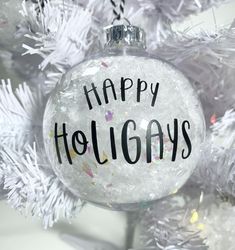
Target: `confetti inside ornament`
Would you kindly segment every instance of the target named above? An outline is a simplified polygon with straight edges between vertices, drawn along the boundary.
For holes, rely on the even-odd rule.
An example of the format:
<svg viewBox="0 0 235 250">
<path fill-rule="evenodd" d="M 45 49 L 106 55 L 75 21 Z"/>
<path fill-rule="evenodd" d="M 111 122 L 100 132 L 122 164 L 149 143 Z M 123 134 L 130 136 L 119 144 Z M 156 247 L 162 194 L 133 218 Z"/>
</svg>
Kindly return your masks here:
<svg viewBox="0 0 235 250">
<path fill-rule="evenodd" d="M 107 111 L 105 115 L 105 118 L 107 122 L 112 120 L 113 118 L 113 112 L 109 111 Z"/>
<path fill-rule="evenodd" d="M 101 64 L 103 67 L 108 68 L 108 65 L 104 62 L 102 60 Z"/>
<path fill-rule="evenodd" d="M 204 137 L 204 119 L 200 103 L 196 94 L 189 82 L 182 73 L 167 63 L 148 55 L 145 50 L 145 32 L 139 28 L 134 26 L 117 25 L 107 28 L 107 44 L 104 51 L 97 57 L 83 62 L 76 66 L 67 73 L 50 98 L 45 111 L 44 122 L 44 137 L 46 151 L 52 167 L 64 184 L 75 194 L 86 200 L 119 209 L 129 209 L 129 204 L 137 203 L 152 201 L 168 195 L 181 187 L 189 177 L 196 166 L 200 153 L 200 147 Z M 93 179 L 95 170 L 96 185 L 92 185 L 88 179 L 84 177 L 84 171 Z M 79 157 L 72 157 L 68 149 L 73 148 Z M 54 131 L 53 138 L 48 137 L 49 131 Z M 110 182 L 113 185 L 107 188 Z"/>
<path fill-rule="evenodd" d="M 103 150 L 103 154 L 101 160 L 106 163 L 108 163 L 108 159 L 107 155 Z"/>
<path fill-rule="evenodd" d="M 88 143 L 87 148 L 88 153 L 91 153 L 92 151 L 91 144 L 90 146 Z"/>
<path fill-rule="evenodd" d="M 70 149 L 69 153 L 70 153 L 72 159 L 73 159 L 78 156 L 74 150 L 75 149 Z"/>
<path fill-rule="evenodd" d="M 90 167 L 85 163 L 84 163 L 82 167 L 83 171 L 89 176 L 92 178 L 94 178 L 93 172 L 92 171 Z"/>
</svg>

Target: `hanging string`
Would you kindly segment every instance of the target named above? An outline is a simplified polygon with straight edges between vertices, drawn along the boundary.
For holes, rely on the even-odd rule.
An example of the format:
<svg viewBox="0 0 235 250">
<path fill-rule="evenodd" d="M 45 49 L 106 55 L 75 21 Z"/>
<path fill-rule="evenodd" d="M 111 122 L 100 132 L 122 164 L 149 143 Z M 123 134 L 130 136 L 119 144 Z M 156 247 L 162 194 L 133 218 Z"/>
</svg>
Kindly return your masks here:
<svg viewBox="0 0 235 250">
<path fill-rule="evenodd" d="M 115 0 L 110 0 L 110 2 L 113 7 L 113 13 L 115 17 L 114 20 L 120 20 L 121 18 L 124 14 L 125 0 L 120 0 L 120 2 L 119 7 L 116 3 Z M 117 8 L 119 8 L 119 11 L 117 11 Z"/>
</svg>

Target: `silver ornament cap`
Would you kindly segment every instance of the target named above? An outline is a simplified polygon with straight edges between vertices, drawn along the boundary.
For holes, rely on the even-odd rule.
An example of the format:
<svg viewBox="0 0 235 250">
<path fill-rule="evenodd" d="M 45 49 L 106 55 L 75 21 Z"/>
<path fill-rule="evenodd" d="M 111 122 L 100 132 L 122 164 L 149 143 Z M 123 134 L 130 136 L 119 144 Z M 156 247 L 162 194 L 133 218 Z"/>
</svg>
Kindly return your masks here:
<svg viewBox="0 0 235 250">
<path fill-rule="evenodd" d="M 132 46 L 137 47 L 146 48 L 146 35 L 144 30 L 136 26 L 130 25 L 113 25 L 105 28 L 106 36 L 106 46 Z"/>
</svg>

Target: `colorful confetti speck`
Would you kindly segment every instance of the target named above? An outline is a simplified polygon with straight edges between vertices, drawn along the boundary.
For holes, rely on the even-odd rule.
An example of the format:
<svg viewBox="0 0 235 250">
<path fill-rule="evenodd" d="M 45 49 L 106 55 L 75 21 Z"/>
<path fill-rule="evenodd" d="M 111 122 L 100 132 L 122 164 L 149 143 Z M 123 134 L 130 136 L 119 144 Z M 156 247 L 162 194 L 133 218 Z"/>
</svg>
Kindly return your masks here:
<svg viewBox="0 0 235 250">
<path fill-rule="evenodd" d="M 104 161 L 109 159 L 108 158 L 107 154 L 103 151 L 103 154 L 101 158 L 103 162 Z M 107 160 L 106 164 L 109 162 Z"/>
<path fill-rule="evenodd" d="M 102 60 L 101 64 L 102 66 L 108 68 L 108 65 L 104 62 Z"/>
<path fill-rule="evenodd" d="M 74 159 L 77 155 L 77 153 L 72 149 L 70 149 L 69 152 L 72 159 Z"/>
<path fill-rule="evenodd" d="M 192 215 L 190 219 L 190 223 L 193 224 L 197 222 L 199 218 L 199 215 L 197 211 L 195 210 L 197 209 L 193 209 L 191 213 Z"/>
<path fill-rule="evenodd" d="M 91 169 L 90 168 L 87 163 L 83 163 L 83 164 L 82 168 L 84 172 L 92 178 L 94 178 L 94 176 Z"/>
<path fill-rule="evenodd" d="M 88 144 L 87 149 L 88 153 L 91 153 L 92 152 L 92 148 L 90 144 Z"/>
<path fill-rule="evenodd" d="M 113 112 L 109 111 L 108 111 L 105 113 L 105 117 L 106 121 L 111 121 L 113 118 Z"/>
<path fill-rule="evenodd" d="M 200 222 L 197 226 L 198 229 L 200 230 L 204 230 L 205 228 L 205 224 L 201 223 Z"/>
</svg>

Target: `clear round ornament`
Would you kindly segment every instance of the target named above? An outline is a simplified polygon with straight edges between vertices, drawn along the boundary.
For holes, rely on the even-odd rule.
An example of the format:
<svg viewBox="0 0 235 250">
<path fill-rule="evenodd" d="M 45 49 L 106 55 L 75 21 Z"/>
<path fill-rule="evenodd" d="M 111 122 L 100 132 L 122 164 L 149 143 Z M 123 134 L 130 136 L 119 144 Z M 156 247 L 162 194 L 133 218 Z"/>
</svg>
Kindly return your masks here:
<svg viewBox="0 0 235 250">
<path fill-rule="evenodd" d="M 205 128 L 204 118 L 200 103 L 195 91 L 186 77 L 174 67 L 168 63 L 149 55 L 145 49 L 145 35 L 142 30 L 134 26 L 117 25 L 107 29 L 107 43 L 104 50 L 100 54 L 90 58 L 77 65 L 66 73 L 49 98 L 45 111 L 44 117 L 43 132 L 45 148 L 52 167 L 59 178 L 70 191 L 82 199 L 100 205 L 123 210 L 137 209 L 144 204 L 161 198 L 177 191 L 189 178 L 197 164 L 200 154 L 200 148 L 204 138 Z"/>
</svg>

